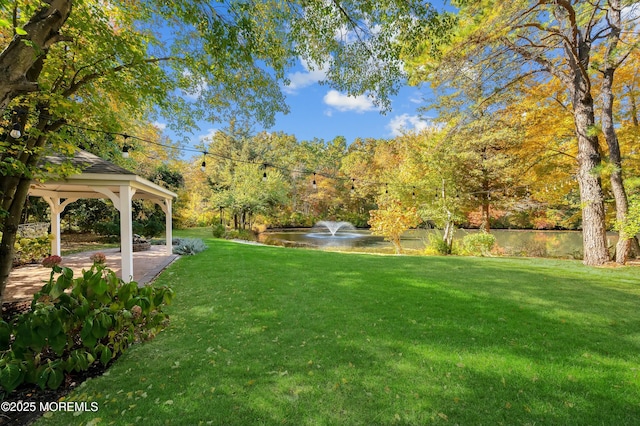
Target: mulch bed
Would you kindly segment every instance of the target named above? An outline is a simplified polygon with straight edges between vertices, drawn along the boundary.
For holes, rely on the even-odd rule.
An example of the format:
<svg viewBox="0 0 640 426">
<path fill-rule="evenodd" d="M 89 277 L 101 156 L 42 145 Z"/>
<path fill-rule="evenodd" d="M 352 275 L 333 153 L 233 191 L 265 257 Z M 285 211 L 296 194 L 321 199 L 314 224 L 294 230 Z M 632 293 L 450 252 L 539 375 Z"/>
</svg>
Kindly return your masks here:
<svg viewBox="0 0 640 426">
<path fill-rule="evenodd" d="M 36 385 L 22 385 L 5 397 L 0 390 L 0 400 L 11 403 L 21 401 L 27 403 L 35 403 L 37 411 L 12 411 L 10 412 L 0 411 L 0 425 L 29 425 L 33 423 L 45 413 L 43 411 L 39 411 L 40 403 L 49 403 L 58 401 L 83 382 L 90 378 L 102 375 L 114 360 L 112 360 L 106 367 L 100 363 L 96 363 L 90 367 L 87 371 L 67 373 L 64 383 L 58 389 L 54 390 L 47 389 L 43 390 Z M 20 302 L 10 302 L 2 304 L 2 319 L 6 321 L 14 316 L 30 310 L 31 301 L 22 301 Z"/>
</svg>

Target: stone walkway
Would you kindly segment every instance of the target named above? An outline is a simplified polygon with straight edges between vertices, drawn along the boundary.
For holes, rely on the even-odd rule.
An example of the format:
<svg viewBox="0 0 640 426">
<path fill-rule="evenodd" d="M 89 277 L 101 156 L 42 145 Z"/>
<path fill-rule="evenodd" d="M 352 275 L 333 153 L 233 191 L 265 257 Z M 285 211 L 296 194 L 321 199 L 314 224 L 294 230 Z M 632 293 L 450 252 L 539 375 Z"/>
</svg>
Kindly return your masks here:
<svg viewBox="0 0 640 426">
<path fill-rule="evenodd" d="M 3 299 L 3 302 L 13 302 L 27 300 L 31 300 L 33 294 L 39 290 L 50 277 L 51 269 L 38 264 L 17 267 L 11 271 Z M 167 255 L 163 245 L 152 245 L 150 250 L 133 253 L 134 280 L 141 285 L 149 283 L 163 270 L 179 256 L 175 255 Z M 118 248 L 84 252 L 62 256 L 62 265 L 71 268 L 74 272 L 74 277 L 78 277 L 82 270 L 88 270 L 92 264 L 90 258 L 94 253 L 101 252 L 105 254 L 107 260 L 106 265 L 120 277 L 121 254 Z"/>
</svg>

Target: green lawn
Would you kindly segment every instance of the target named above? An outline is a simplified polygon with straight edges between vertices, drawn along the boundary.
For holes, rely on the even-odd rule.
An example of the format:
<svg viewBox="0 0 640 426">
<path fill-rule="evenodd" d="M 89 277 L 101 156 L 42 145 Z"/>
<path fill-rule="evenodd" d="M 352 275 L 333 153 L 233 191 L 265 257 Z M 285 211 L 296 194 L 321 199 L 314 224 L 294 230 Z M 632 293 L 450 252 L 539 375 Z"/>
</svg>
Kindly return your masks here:
<svg viewBox="0 0 640 426">
<path fill-rule="evenodd" d="M 41 420 L 37 425 L 102 424 L 190 425 L 207 424 L 373 425 L 400 424 L 521 425 L 619 425 L 640 423 L 640 275 L 637 268 L 589 269 L 578 262 L 531 259 L 387 256 L 350 254 L 256 246 L 207 239 L 210 249 L 196 256 L 182 258 L 161 275 L 158 284 L 171 284 L 177 294 L 170 310 L 172 325 L 152 342 L 136 346 L 120 358 L 104 376 L 85 382 L 67 399 L 99 403 L 98 413 L 59 413 Z"/>
</svg>

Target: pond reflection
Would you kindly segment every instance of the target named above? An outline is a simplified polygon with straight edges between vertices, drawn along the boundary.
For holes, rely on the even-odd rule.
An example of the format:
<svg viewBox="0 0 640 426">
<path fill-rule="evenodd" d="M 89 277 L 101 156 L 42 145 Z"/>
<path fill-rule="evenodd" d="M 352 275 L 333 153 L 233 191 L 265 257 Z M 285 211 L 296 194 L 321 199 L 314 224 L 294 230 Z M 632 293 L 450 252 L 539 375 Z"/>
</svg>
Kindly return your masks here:
<svg viewBox="0 0 640 426">
<path fill-rule="evenodd" d="M 582 254 L 582 231 L 549 231 L 527 230 L 492 230 L 491 233 L 496 237 L 499 253 L 510 256 L 522 256 L 579 258 Z M 334 237 L 329 233 L 320 235 L 314 230 L 297 230 L 281 232 L 268 232 L 270 238 L 293 242 L 321 248 L 392 248 L 391 243 L 384 241 L 383 237 L 373 236 L 369 230 L 347 230 L 343 236 L 339 230 Z M 433 230 L 412 230 L 403 234 L 401 241 L 404 249 L 422 250 L 428 245 L 429 235 L 441 231 Z M 461 242 L 464 236 L 471 233 L 480 232 L 477 230 L 457 230 L 454 240 Z M 608 246 L 613 246 L 617 240 L 617 235 L 613 233 L 608 233 Z"/>
</svg>

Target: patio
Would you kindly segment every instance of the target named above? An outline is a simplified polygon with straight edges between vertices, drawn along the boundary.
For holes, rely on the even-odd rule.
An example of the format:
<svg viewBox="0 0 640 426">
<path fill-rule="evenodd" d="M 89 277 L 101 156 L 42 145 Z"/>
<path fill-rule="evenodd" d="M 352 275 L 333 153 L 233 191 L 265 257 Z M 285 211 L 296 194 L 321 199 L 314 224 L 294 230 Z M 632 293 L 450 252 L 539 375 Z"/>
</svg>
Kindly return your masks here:
<svg viewBox="0 0 640 426">
<path fill-rule="evenodd" d="M 51 269 L 46 268 L 39 264 L 34 264 L 15 268 L 11 271 L 5 293 L 3 302 L 13 302 L 31 300 L 33 294 L 39 290 L 50 277 Z M 142 285 L 149 283 L 161 272 L 179 256 L 175 255 L 167 255 L 165 245 L 153 245 L 148 251 L 133 252 L 134 273 L 133 280 Z M 74 277 L 78 277 L 83 269 L 88 270 L 92 264 L 90 257 L 95 253 L 100 252 L 104 253 L 107 259 L 106 265 L 121 278 L 121 256 L 120 249 L 115 248 L 77 253 L 63 256 L 61 265 L 71 268 L 74 272 Z"/>
</svg>

